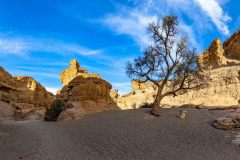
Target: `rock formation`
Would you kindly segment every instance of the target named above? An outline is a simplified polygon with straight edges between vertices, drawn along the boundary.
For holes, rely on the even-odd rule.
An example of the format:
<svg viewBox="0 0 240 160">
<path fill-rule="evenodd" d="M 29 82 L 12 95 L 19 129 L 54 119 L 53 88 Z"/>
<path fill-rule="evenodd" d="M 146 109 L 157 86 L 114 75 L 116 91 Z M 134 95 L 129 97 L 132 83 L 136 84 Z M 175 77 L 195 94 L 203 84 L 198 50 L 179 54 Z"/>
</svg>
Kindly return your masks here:
<svg viewBox="0 0 240 160">
<path fill-rule="evenodd" d="M 240 30 L 239 30 L 235 32 L 229 39 L 224 42 L 224 47 L 223 45 L 225 52 L 225 56 L 230 59 L 233 59 L 240 60 Z"/>
<path fill-rule="evenodd" d="M 46 91 L 46 90 L 40 83 L 36 82 L 33 78 L 20 76 L 14 77 L 7 72 L 2 68 L 0 66 L 0 96 L 1 110 L 4 110 L 8 113 L 10 117 L 8 118 L 25 119 L 37 119 L 42 118 L 46 109 L 46 107 L 49 107 L 54 100 L 54 95 Z M 2 118 L 6 118 L 6 116 L 1 116 Z M 4 114 L 3 111 L 1 111 L 1 114 Z"/>
<path fill-rule="evenodd" d="M 221 67 L 225 67 L 237 65 L 240 65 L 240 30 L 236 32 L 229 38 L 229 39 L 224 42 L 224 45 L 222 45 L 222 43 L 220 39 L 216 39 L 209 47 L 209 48 L 197 57 L 197 61 L 200 68 L 204 70 L 220 68 Z"/>
<path fill-rule="evenodd" d="M 79 63 L 75 60 L 73 60 L 69 63 L 71 64 L 70 68 L 64 70 L 61 74 L 61 81 L 65 84 L 67 83 L 60 92 L 58 97 L 62 100 L 67 103 L 66 110 L 62 112 L 59 116 L 58 120 L 61 121 L 77 119 L 89 114 L 96 112 L 104 111 L 105 110 L 118 109 L 117 105 L 113 100 L 110 95 L 110 91 L 112 87 L 111 84 L 104 80 L 97 74 L 88 74 L 84 68 L 84 73 L 82 73 L 83 69 L 79 68 Z"/>
<path fill-rule="evenodd" d="M 194 90 L 183 91 L 175 96 L 171 96 L 165 97 L 162 101 L 163 107 L 170 107 L 189 106 L 201 108 L 230 108 L 235 107 L 239 105 L 240 93 L 240 59 L 237 58 L 240 57 L 240 31 L 237 31 L 234 35 L 225 42 L 223 47 L 221 42 L 218 38 L 212 43 L 208 49 L 198 56 L 197 60 L 199 66 L 203 72 L 203 78 L 208 81 L 208 84 Z M 138 80 L 132 80 L 132 92 L 123 96 L 119 96 L 115 99 L 118 105 L 122 109 L 127 109 L 138 108 L 145 103 L 152 103 L 154 99 L 157 92 L 157 88 L 154 84 L 150 82 L 142 83 Z M 200 78 L 196 83 L 201 82 Z"/>
<path fill-rule="evenodd" d="M 224 55 L 224 51 L 221 40 L 220 39 L 216 39 L 210 46 L 208 49 L 198 56 L 197 60 L 200 68 L 203 69 L 213 69 L 218 68 L 222 66 L 226 65 L 226 57 Z"/>
<path fill-rule="evenodd" d="M 86 69 L 82 68 L 80 68 L 80 66 L 76 59 L 70 61 L 70 67 L 64 70 L 60 73 L 60 79 L 63 85 L 66 85 L 73 79 L 77 76 L 90 77 L 95 77 L 99 78 L 101 77 L 97 74 L 88 74 Z"/>
</svg>

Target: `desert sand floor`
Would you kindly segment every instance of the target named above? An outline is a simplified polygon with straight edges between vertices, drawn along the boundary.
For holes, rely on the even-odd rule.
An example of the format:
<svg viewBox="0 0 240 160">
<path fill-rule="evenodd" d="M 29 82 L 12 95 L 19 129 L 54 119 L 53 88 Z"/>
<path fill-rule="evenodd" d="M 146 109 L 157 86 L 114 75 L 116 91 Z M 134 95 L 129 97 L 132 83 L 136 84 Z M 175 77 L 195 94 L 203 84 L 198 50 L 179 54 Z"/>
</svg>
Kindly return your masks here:
<svg viewBox="0 0 240 160">
<path fill-rule="evenodd" d="M 181 120 L 176 117 L 180 109 L 162 109 L 162 116 L 156 118 L 148 114 L 149 109 L 138 109 L 140 110 L 118 111 L 113 111 L 98 113 L 76 121 L 59 123 L 36 121 L 24 121 L 20 122 L 8 121 L 0 121 L 0 160 L 240 160 L 240 146 L 231 143 L 239 131 L 228 131 L 218 130 L 212 127 L 209 121 L 226 113 L 226 111 L 212 111 L 192 109 L 184 109 L 188 111 L 188 116 L 186 120 Z"/>
</svg>

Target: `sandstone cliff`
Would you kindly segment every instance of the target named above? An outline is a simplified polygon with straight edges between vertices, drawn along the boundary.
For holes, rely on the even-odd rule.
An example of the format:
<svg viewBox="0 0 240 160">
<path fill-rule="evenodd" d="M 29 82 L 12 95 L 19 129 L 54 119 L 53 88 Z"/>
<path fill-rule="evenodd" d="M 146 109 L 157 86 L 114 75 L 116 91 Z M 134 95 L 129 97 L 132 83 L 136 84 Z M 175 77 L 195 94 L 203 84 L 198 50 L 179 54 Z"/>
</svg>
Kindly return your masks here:
<svg viewBox="0 0 240 160">
<path fill-rule="evenodd" d="M 118 109 L 117 105 L 113 100 L 110 95 L 110 91 L 112 87 L 111 84 L 104 80 L 97 74 L 88 74 L 84 68 L 84 74 L 82 69 L 80 68 L 78 63 L 75 59 L 70 62 L 70 68 L 64 70 L 60 75 L 62 80 L 63 84 L 68 84 L 63 87 L 58 96 L 58 98 L 66 102 L 66 110 L 61 113 L 58 118 L 58 121 L 61 121 L 77 119 L 89 114 L 106 110 Z"/>
<path fill-rule="evenodd" d="M 239 105 L 240 95 L 240 31 L 237 31 L 234 35 L 227 40 L 223 46 L 221 41 L 217 39 L 211 44 L 209 48 L 197 57 L 198 64 L 203 72 L 202 78 L 208 81 L 206 85 L 194 90 L 184 91 L 175 96 L 169 96 L 164 98 L 162 102 L 163 107 L 177 107 L 185 105 L 202 108 L 219 108 L 234 107 Z M 140 83 L 139 80 L 132 80 L 132 92 L 128 94 L 114 98 L 118 105 L 122 109 L 127 109 L 138 108 L 145 103 L 152 103 L 154 99 L 157 92 L 157 88 L 154 84 L 150 82 L 144 83 Z M 200 82 L 200 78 L 196 83 Z M 116 95 L 116 93 L 110 95 Z"/>
<path fill-rule="evenodd" d="M 40 83 L 36 82 L 33 78 L 20 76 L 14 77 L 11 75 L 1 67 L 0 68 L 0 94 L 1 110 L 4 106 L 5 108 L 6 113 L 7 112 L 11 111 L 12 115 L 8 118 L 25 119 L 38 119 L 43 117 L 46 107 L 49 107 L 54 100 L 54 96 L 50 93 L 46 91 L 46 90 Z M 6 108 L 8 108 L 8 111 L 6 111 Z M 3 110 L 2 112 L 4 115 Z"/>
<path fill-rule="evenodd" d="M 222 43 L 220 39 L 216 39 L 210 46 L 209 48 L 197 57 L 197 60 L 200 68 L 203 69 L 213 69 L 218 68 L 222 66 L 226 65 L 227 61 L 225 56 L 224 55 L 224 51 Z"/>
<path fill-rule="evenodd" d="M 101 77 L 97 74 L 91 74 L 87 73 L 87 70 L 83 68 L 80 68 L 80 66 L 76 59 L 70 61 L 70 66 L 71 67 L 67 68 L 60 73 L 60 79 L 63 85 L 66 85 L 77 76 L 90 77 L 95 77 L 99 78 Z"/>
<path fill-rule="evenodd" d="M 222 45 L 222 43 L 220 39 L 216 39 L 215 42 L 214 40 L 207 50 L 202 53 L 197 57 L 197 61 L 200 68 L 204 70 L 213 69 L 215 69 L 221 67 L 227 67 L 236 65 L 240 65 L 240 30 L 238 31 L 236 31 L 229 39 L 224 42 L 224 45 Z"/>
<path fill-rule="evenodd" d="M 239 30 L 235 32 L 229 39 L 225 41 L 223 46 L 225 51 L 225 56 L 230 59 L 233 59 L 240 60 L 240 30 Z"/>
</svg>

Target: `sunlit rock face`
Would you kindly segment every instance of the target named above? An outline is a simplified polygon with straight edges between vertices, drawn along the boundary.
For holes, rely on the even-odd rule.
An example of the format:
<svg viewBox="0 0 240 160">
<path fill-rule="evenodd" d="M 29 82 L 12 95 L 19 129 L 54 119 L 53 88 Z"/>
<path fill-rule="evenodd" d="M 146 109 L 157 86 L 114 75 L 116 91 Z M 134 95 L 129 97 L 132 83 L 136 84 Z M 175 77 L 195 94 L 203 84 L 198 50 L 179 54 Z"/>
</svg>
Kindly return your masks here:
<svg viewBox="0 0 240 160">
<path fill-rule="evenodd" d="M 234 66 L 235 65 L 240 65 L 240 30 L 238 31 L 236 31 L 230 38 L 225 41 L 223 45 L 219 38 L 212 42 L 212 43 L 207 50 L 202 53 L 197 57 L 197 61 L 199 66 L 202 70 L 214 69 L 222 67 Z"/>
<path fill-rule="evenodd" d="M 44 115 L 46 108 L 51 106 L 52 102 L 54 101 L 55 97 L 50 93 L 39 83 L 32 78 L 30 77 L 20 76 L 14 77 L 2 68 L 0 66 L 0 101 L 5 102 L 3 103 L 8 103 L 8 109 L 11 106 L 15 113 L 13 117 L 16 119 L 41 119 Z"/>
<path fill-rule="evenodd" d="M 230 59 L 233 59 L 240 60 L 240 30 L 239 30 L 235 32 L 229 39 L 225 41 L 223 46 L 225 51 L 225 56 Z"/>
<path fill-rule="evenodd" d="M 224 51 L 222 43 L 220 39 L 215 39 L 217 40 L 213 41 L 209 48 L 197 57 L 197 61 L 201 69 L 213 69 L 218 68 L 222 66 L 226 65 L 226 61 L 227 61 L 225 56 L 224 55 Z"/>
<path fill-rule="evenodd" d="M 80 66 L 76 59 L 70 61 L 70 66 L 71 67 L 67 68 L 60 73 L 60 79 L 63 85 L 66 85 L 77 76 L 90 77 L 95 77 L 99 78 L 101 77 L 97 74 L 91 74 L 87 73 L 87 70 L 83 68 L 80 68 Z"/>
<path fill-rule="evenodd" d="M 212 42 L 209 48 L 198 56 L 197 59 L 198 64 L 203 73 L 201 77 L 207 80 L 207 84 L 203 86 L 193 90 L 183 91 L 179 93 L 175 96 L 169 96 L 164 98 L 162 102 L 162 107 L 177 107 L 185 105 L 194 107 L 203 108 L 225 108 L 234 107 L 239 105 L 240 93 L 240 31 L 236 31 L 222 46 L 222 42 L 218 39 Z M 150 82 L 142 83 L 138 80 L 132 80 L 132 92 L 123 96 L 119 96 L 115 99 L 118 105 L 122 109 L 128 109 L 139 108 L 142 104 L 147 103 L 151 103 L 153 102 L 157 92 L 157 88 L 154 84 Z M 195 83 L 199 83 L 202 81 L 198 78 Z"/>
<path fill-rule="evenodd" d="M 84 73 L 78 72 L 80 71 L 79 66 L 77 61 L 73 60 L 72 59 L 70 68 L 64 70 L 61 74 L 61 78 L 63 82 L 68 82 L 62 89 L 59 94 L 58 98 L 66 102 L 66 110 L 61 113 L 57 121 L 62 121 L 78 119 L 89 114 L 106 110 L 118 109 L 116 104 L 110 95 L 111 88 L 112 88 L 111 84 L 103 79 L 97 74 L 88 74 L 86 69 Z M 62 73 L 66 75 L 72 75 L 66 80 L 64 80 Z M 70 77 L 74 75 L 76 77 Z"/>
</svg>

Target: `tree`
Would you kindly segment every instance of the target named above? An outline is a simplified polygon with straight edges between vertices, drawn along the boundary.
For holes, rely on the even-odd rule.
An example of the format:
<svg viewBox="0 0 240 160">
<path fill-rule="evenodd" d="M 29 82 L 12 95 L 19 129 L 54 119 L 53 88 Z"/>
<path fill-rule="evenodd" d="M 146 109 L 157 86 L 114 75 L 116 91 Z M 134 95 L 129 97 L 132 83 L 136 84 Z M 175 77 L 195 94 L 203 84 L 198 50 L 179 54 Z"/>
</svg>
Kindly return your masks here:
<svg viewBox="0 0 240 160">
<path fill-rule="evenodd" d="M 129 77 L 135 77 L 141 81 L 138 82 L 145 82 L 149 81 L 154 83 L 158 89 L 153 105 L 152 114 L 158 116 L 160 115 L 161 102 L 164 97 L 169 95 L 176 96 L 180 92 L 184 90 L 191 89 L 195 88 L 199 86 L 195 80 L 199 77 L 198 66 L 196 62 L 196 52 L 189 45 L 187 36 L 180 36 L 178 29 L 178 21 L 177 17 L 173 16 L 164 16 L 161 21 L 153 22 L 150 24 L 148 29 L 152 36 L 153 41 L 153 45 L 149 46 L 144 53 L 142 57 L 135 58 L 133 62 L 128 62 L 126 67 L 127 73 Z"/>
</svg>

